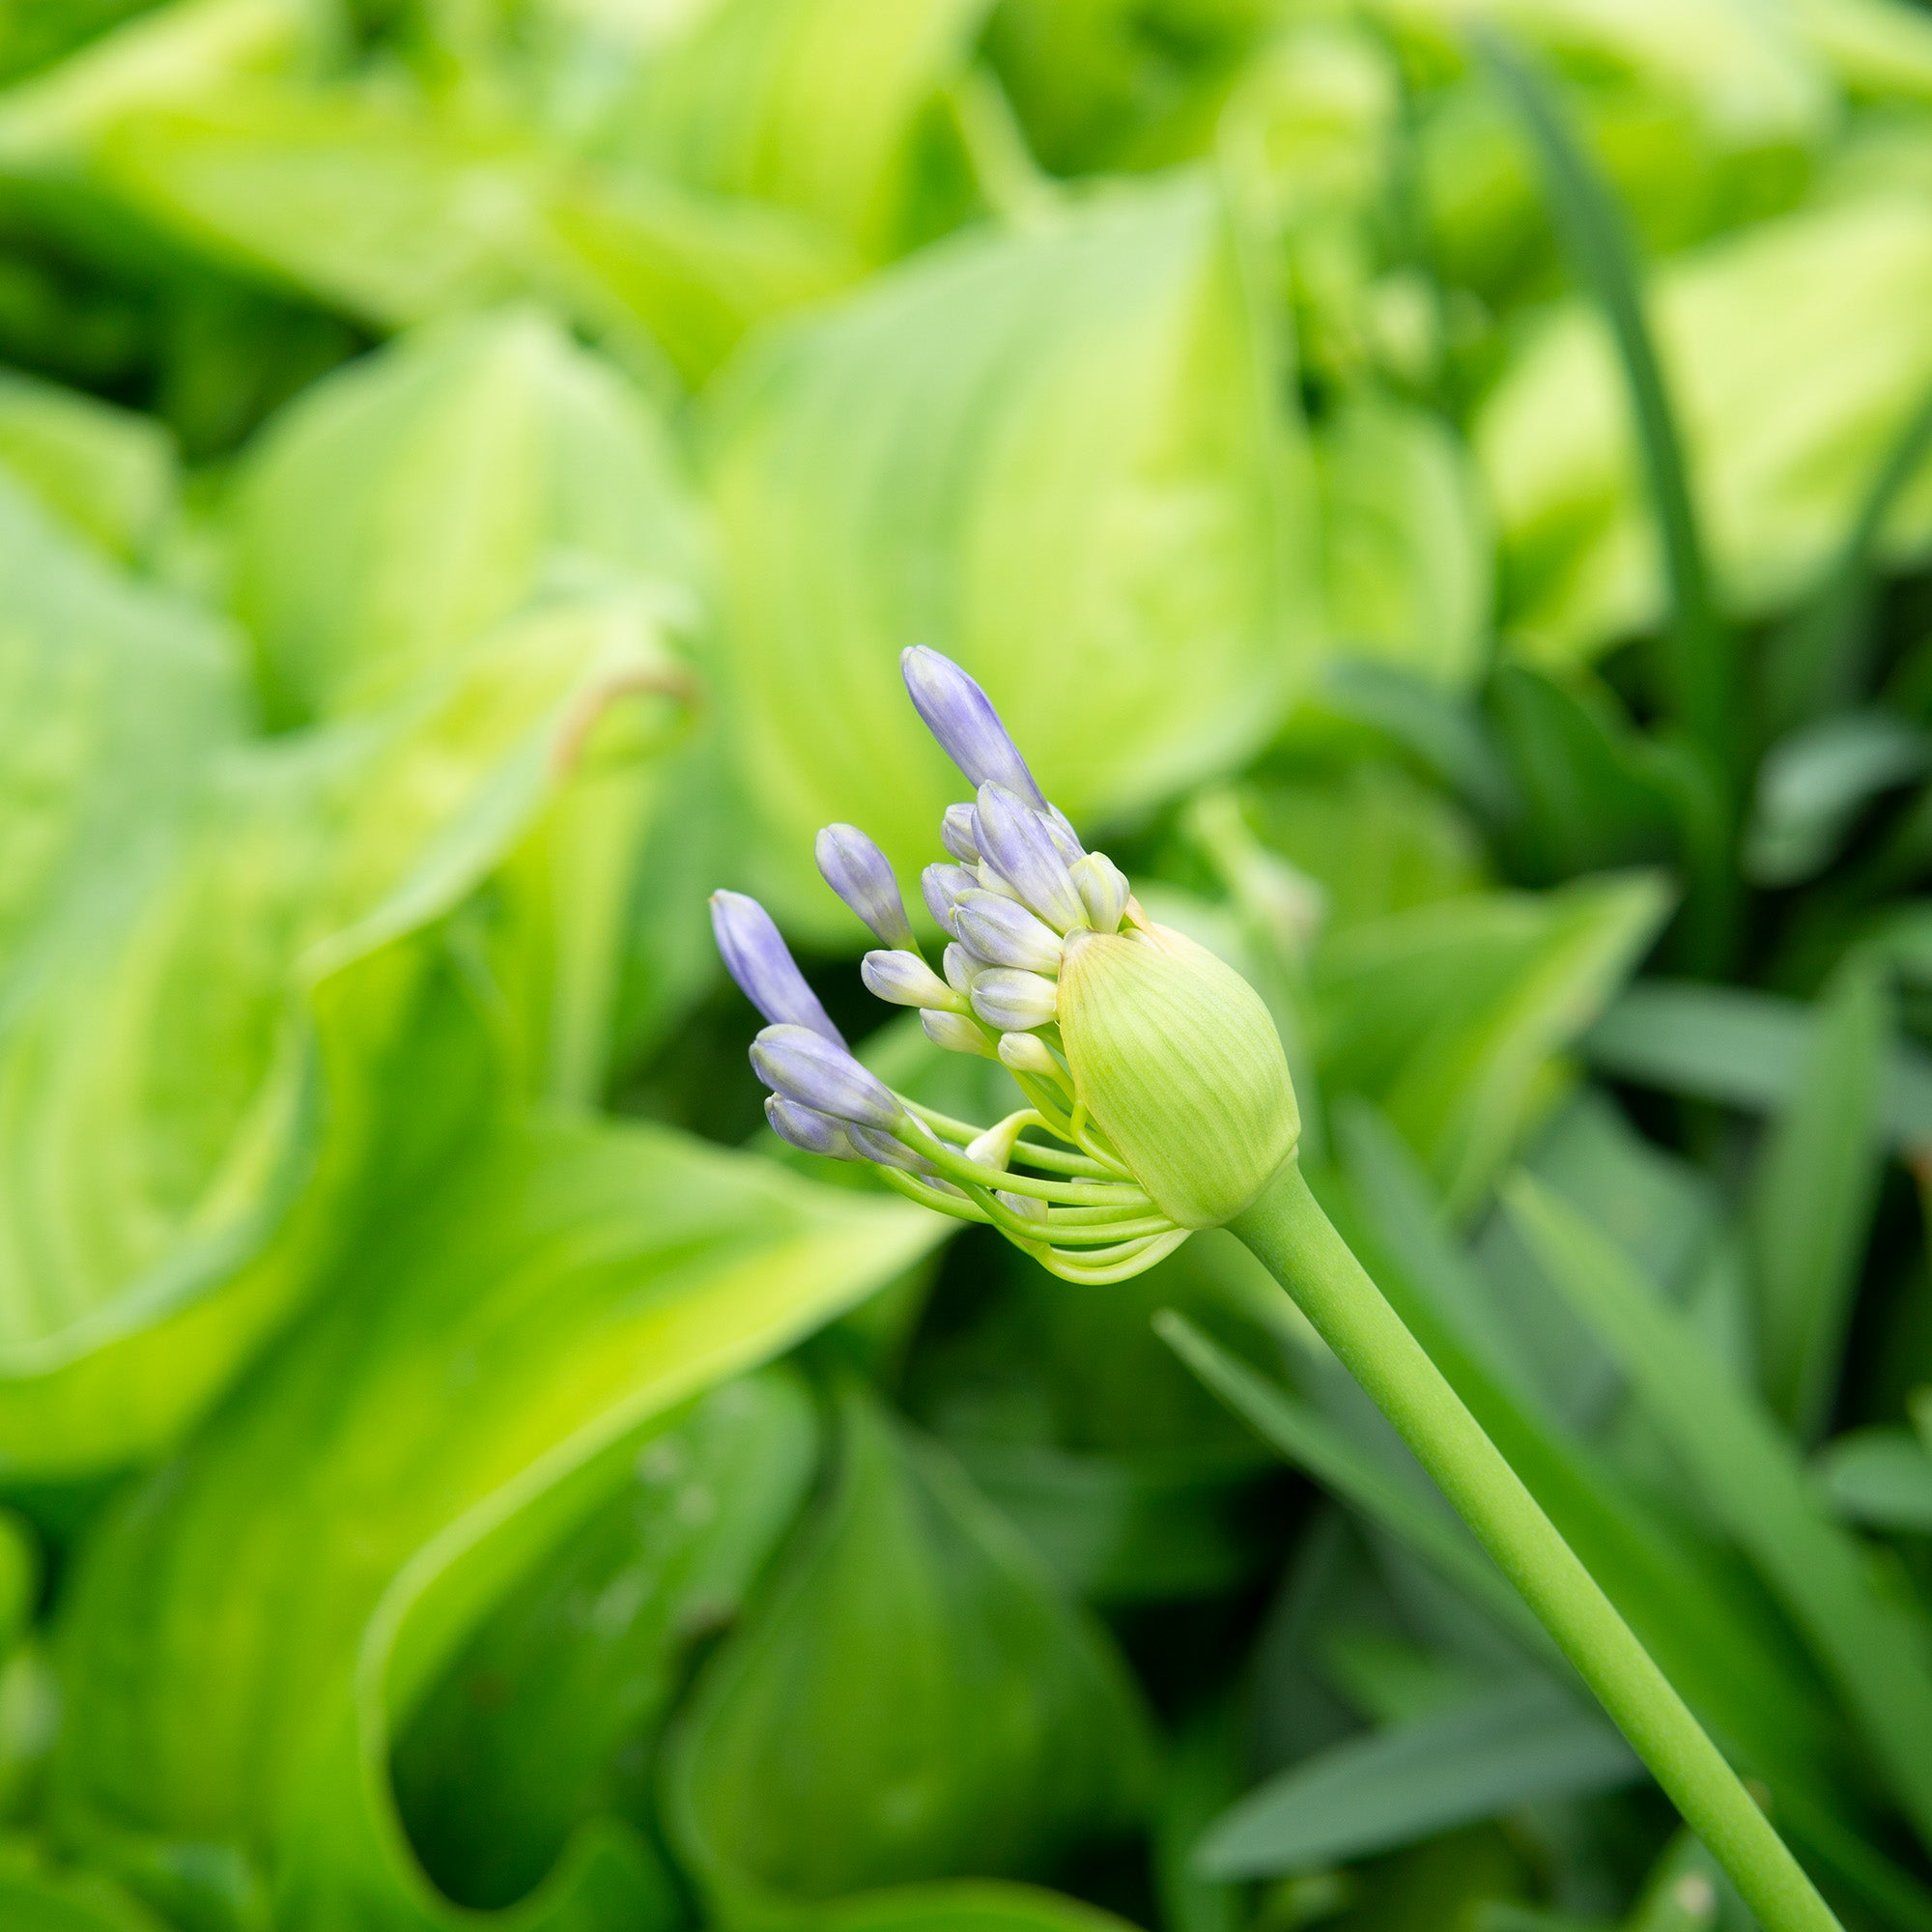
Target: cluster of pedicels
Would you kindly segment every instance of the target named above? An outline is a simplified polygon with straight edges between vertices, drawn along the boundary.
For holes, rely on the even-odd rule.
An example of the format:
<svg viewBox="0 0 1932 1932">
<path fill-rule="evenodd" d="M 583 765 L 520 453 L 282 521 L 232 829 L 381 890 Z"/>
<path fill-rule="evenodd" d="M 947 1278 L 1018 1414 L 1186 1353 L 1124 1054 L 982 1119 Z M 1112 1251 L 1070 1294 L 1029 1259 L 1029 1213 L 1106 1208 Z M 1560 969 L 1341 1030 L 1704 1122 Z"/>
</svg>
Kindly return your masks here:
<svg viewBox="0 0 1932 1932">
<path fill-rule="evenodd" d="M 859 1063 L 800 973 L 769 915 L 752 897 L 721 891 L 710 901 L 719 948 L 733 978 L 768 1021 L 750 1052 L 775 1132 L 813 1154 L 872 1163 L 891 1186 L 941 1213 L 993 1225 L 1061 1276 L 1087 1281 L 1122 1280 L 1153 1264 L 1196 1230 L 1230 1220 L 1293 1152 L 1299 1124 L 1283 1051 L 1265 1008 L 1243 980 L 1210 952 L 1146 917 L 1122 870 L 1103 854 L 1085 850 L 1067 818 L 1046 799 L 984 693 L 967 672 L 937 652 L 921 646 L 902 653 L 902 675 L 918 715 L 975 789 L 974 800 L 947 808 L 939 833 L 948 859 L 924 868 L 921 895 L 944 940 L 936 971 L 917 938 L 890 861 L 862 830 L 839 823 L 819 832 L 815 855 L 824 879 L 881 943 L 862 963 L 864 984 L 884 1002 L 920 1010 L 923 1029 L 939 1047 L 999 1061 L 1027 1103 L 984 1130 L 897 1094 Z"/>
</svg>

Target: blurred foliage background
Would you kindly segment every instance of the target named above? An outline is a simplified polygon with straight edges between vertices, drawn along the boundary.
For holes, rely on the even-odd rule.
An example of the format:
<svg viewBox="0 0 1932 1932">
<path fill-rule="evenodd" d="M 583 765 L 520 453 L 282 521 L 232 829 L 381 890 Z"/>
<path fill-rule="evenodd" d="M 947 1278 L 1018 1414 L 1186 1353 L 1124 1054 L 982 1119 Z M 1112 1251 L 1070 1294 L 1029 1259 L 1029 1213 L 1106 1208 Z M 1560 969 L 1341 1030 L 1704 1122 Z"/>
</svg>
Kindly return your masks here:
<svg viewBox="0 0 1932 1932">
<path fill-rule="evenodd" d="M 1076 1289 L 768 1138 L 703 914 L 714 885 L 763 895 L 874 1065 L 935 1105 L 1004 1112 L 984 1079 L 855 996 L 860 935 L 808 864 L 818 824 L 856 820 L 914 869 L 957 785 L 897 691 L 900 646 L 936 644 L 989 687 L 1049 791 L 1131 871 L 1151 911 L 1219 950 L 1264 988 L 1295 1063 L 1311 1177 L 1391 1295 L 1858 1928 L 1932 1928 L 1932 1307 L 1920 1194 L 1932 1155 L 1932 11 L 1885 0 L 0 0 L 0 1920 L 13 1932 L 1685 1932 L 1749 1921 L 1403 1449 L 1233 1241 L 1208 1234 L 1125 1287 Z"/>
</svg>

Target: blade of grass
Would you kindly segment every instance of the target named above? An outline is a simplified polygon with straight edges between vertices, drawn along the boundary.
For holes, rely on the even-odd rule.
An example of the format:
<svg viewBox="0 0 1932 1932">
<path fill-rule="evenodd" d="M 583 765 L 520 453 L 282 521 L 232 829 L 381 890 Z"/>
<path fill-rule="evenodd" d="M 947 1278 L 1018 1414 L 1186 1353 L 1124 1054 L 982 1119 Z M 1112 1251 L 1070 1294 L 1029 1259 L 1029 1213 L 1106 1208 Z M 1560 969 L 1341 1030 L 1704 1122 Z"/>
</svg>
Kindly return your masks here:
<svg viewBox="0 0 1932 1932">
<path fill-rule="evenodd" d="M 1800 1086 L 1819 1022 L 1815 1009 L 1804 1003 L 1754 990 L 1665 980 L 1647 980 L 1632 985 L 1577 1043 L 1591 1064 L 1615 1078 L 1755 1112 L 1783 1109 Z M 1909 1040 L 1894 1037 L 1889 1048 L 1878 1114 L 1886 1141 L 1904 1155 L 1932 1143 L 1932 1057 Z"/>
<path fill-rule="evenodd" d="M 1513 108 L 1534 148 L 1550 211 L 1576 273 L 1598 304 L 1612 336 L 1627 386 L 1646 487 L 1656 520 L 1670 593 L 1671 620 L 1662 640 L 1659 696 L 1737 794 L 1740 759 L 1737 666 L 1734 640 L 1718 609 L 1680 436 L 1644 310 L 1635 246 L 1618 201 L 1575 133 L 1555 93 L 1535 68 L 1493 29 L 1477 28 L 1474 39 L 1480 56 Z"/>
<path fill-rule="evenodd" d="M 1291 1767 L 1245 1796 L 1210 1826 L 1194 1854 L 1197 1867 L 1209 1878 L 1236 1880 L 1287 1874 L 1398 1847 L 1466 1823 L 1545 1801 L 1596 1795 L 1639 1781 L 1646 1774 L 1613 1726 L 1545 1678 L 1505 1685 L 1429 1716 L 1344 1741 Z"/>
<path fill-rule="evenodd" d="M 1454 1587 L 1492 1615 L 1536 1656 L 1556 1662 L 1549 1640 L 1506 1577 L 1430 1488 L 1406 1484 L 1354 1443 L 1310 1402 L 1273 1383 L 1227 1350 L 1178 1311 L 1165 1310 L 1154 1316 L 1153 1328 L 1208 1388 L 1284 1458 L 1411 1549 Z"/>
<path fill-rule="evenodd" d="M 1795 1446 L 1756 1401 L 1735 1383 L 1684 1317 L 1647 1285 L 1622 1251 L 1553 1194 L 1520 1173 L 1505 1187 L 1505 1203 L 1554 1284 L 1620 1362 L 1637 1401 L 1806 1639 L 1887 1774 L 1895 1797 L 1924 1841 L 1932 1844 L 1932 1630 L 1902 1602 L 1873 1588 L 1860 1544 L 1824 1515 Z"/>
<path fill-rule="evenodd" d="M 1883 1167 L 1879 1108 L 1892 1024 L 1885 976 L 1872 961 L 1853 959 L 1822 1001 L 1796 1084 L 1761 1155 L 1748 1213 L 1749 1249 L 1758 1304 L 1761 1371 L 1766 1397 L 1774 1411 L 1805 1443 L 1817 1440 L 1838 1378 L 1845 1338 Z"/>
</svg>

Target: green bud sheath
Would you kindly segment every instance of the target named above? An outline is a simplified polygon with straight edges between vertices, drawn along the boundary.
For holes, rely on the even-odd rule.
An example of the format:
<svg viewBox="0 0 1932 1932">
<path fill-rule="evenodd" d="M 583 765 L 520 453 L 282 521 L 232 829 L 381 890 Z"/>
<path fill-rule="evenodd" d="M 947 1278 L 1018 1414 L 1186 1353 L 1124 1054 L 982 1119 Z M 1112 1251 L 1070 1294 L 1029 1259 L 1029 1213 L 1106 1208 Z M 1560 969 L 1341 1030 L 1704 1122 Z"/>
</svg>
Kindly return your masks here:
<svg viewBox="0 0 1932 1932">
<path fill-rule="evenodd" d="M 1296 1148 L 1300 1121 L 1285 1056 L 1268 1009 L 1246 981 L 1215 955 L 1168 928 L 1156 926 L 1114 935 L 1078 930 L 1068 935 L 1059 978 L 1058 1019 L 1077 1095 L 1152 1201 L 1179 1227 L 1218 1227 L 1247 1207 Z"/>
</svg>

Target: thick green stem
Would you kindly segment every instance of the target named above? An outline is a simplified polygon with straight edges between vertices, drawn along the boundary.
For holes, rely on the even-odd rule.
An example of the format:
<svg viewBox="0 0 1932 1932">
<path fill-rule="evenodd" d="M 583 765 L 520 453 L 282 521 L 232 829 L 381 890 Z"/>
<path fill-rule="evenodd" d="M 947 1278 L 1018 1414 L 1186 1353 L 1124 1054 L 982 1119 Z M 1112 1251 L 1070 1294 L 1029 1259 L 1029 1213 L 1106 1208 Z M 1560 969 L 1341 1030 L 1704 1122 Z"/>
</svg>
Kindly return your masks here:
<svg viewBox="0 0 1932 1932">
<path fill-rule="evenodd" d="M 1724 1868 L 1766 1932 L 1842 1932 L 1839 1922 L 1709 1737 L 1518 1476 L 1360 1265 L 1313 1197 L 1293 1160 L 1230 1226 L 1275 1277 L 1375 1402 L 1550 1634 L 1685 1818 Z"/>
</svg>

